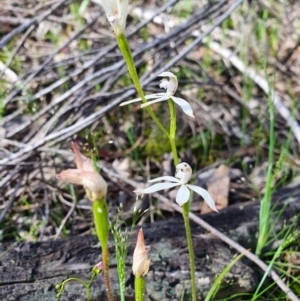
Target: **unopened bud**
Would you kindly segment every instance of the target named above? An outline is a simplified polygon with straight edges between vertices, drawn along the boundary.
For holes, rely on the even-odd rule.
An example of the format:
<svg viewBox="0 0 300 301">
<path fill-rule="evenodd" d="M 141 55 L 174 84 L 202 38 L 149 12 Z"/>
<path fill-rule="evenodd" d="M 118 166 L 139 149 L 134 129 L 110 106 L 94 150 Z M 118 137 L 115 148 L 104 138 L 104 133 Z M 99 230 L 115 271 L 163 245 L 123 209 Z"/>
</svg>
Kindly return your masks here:
<svg viewBox="0 0 300 301">
<path fill-rule="evenodd" d="M 147 249 L 145 248 L 144 237 L 142 229 L 140 229 L 138 234 L 137 241 L 133 256 L 133 263 L 132 267 L 133 273 L 136 277 L 142 277 L 146 275 L 149 269 L 150 261 L 147 256 L 148 252 L 149 252 L 150 248 Z"/>
</svg>

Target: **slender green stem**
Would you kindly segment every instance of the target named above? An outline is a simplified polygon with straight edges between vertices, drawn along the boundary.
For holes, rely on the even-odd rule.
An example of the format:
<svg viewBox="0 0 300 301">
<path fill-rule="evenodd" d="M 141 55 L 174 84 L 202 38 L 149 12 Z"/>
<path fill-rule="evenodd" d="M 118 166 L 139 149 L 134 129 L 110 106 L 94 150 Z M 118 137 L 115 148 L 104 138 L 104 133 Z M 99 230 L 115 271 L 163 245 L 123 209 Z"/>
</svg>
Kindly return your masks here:
<svg viewBox="0 0 300 301">
<path fill-rule="evenodd" d="M 90 301 L 91 297 L 90 296 L 90 290 L 92 283 L 94 279 L 97 274 L 94 272 L 93 272 L 91 277 L 87 285 L 87 301 Z"/>
<path fill-rule="evenodd" d="M 192 294 L 192 301 L 196 301 L 197 300 L 196 287 L 195 267 L 195 259 L 193 247 L 191 231 L 190 227 L 189 216 L 189 202 L 186 202 L 183 206 L 183 215 L 186 232 L 186 236 L 188 244 L 189 255 L 190 267 L 191 280 Z"/>
<path fill-rule="evenodd" d="M 122 34 L 117 36 L 117 41 L 120 49 L 127 65 L 130 75 L 138 93 L 141 98 L 143 103 L 147 102 L 144 95 L 136 70 L 129 45 L 126 36 Z M 178 157 L 176 145 L 176 113 L 174 103 L 172 100 L 168 100 L 170 111 L 170 134 L 166 130 L 156 117 L 150 107 L 146 107 L 149 114 L 156 124 L 169 139 L 173 155 L 175 167 L 178 163 Z M 183 214 L 188 244 L 190 261 L 191 278 L 192 286 L 192 300 L 196 301 L 196 290 L 195 267 L 194 253 L 193 249 L 191 233 L 188 215 L 189 213 L 189 201 L 183 205 Z M 143 288 L 142 296 L 136 288 L 136 300 L 139 301 L 144 300 L 144 284 L 144 279 L 139 277 L 134 281 Z M 141 281 L 143 284 L 139 284 Z"/>
<path fill-rule="evenodd" d="M 178 160 L 177 150 L 176 145 L 176 112 L 174 102 L 170 99 L 169 98 L 168 102 L 170 113 L 170 133 L 169 138 L 173 155 L 174 159 L 174 162 L 175 166 L 179 163 Z"/>
<path fill-rule="evenodd" d="M 141 85 L 139 79 L 135 66 L 134 62 L 130 48 L 128 41 L 125 35 L 124 34 L 120 34 L 116 36 L 118 45 L 124 58 L 127 65 L 130 76 L 140 97 L 141 97 L 143 103 L 146 103 L 147 101 L 144 95 L 144 93 Z M 151 117 L 153 120 L 166 136 L 169 138 L 169 134 L 167 131 L 157 118 L 150 107 L 148 107 L 150 106 L 146 107 L 148 113 Z"/>
<path fill-rule="evenodd" d="M 58 285 L 58 291 L 57 298 L 61 298 L 60 297 L 63 291 L 66 284 L 71 281 L 77 281 L 83 285 L 86 289 L 87 297 L 87 301 L 90 301 L 90 286 L 80 279 L 75 277 L 70 277 Z"/>
<path fill-rule="evenodd" d="M 107 205 L 105 199 L 94 202 L 92 206 L 96 231 L 99 240 L 101 245 L 102 251 L 103 272 L 106 286 L 107 296 L 109 301 L 113 301 L 114 299 L 112 294 L 109 276 L 109 252 L 108 248 L 109 228 L 109 223 Z"/>
<path fill-rule="evenodd" d="M 135 300 L 138 301 L 144 301 L 145 297 L 145 281 L 144 277 L 135 277 Z"/>
<path fill-rule="evenodd" d="M 196 289 L 195 266 L 194 252 L 193 248 L 192 239 L 190 227 L 189 216 L 189 202 L 186 202 L 183 206 L 183 213 L 184 223 L 186 231 L 186 235 L 188 244 L 189 255 L 190 265 L 191 283 L 192 291 L 192 301 L 196 301 L 197 296 L 196 295 Z M 176 112 L 174 103 L 170 98 L 168 101 L 170 113 L 170 138 L 169 138 L 171 146 L 174 159 L 174 162 L 175 166 L 179 163 L 178 160 L 177 150 L 176 145 Z"/>
</svg>

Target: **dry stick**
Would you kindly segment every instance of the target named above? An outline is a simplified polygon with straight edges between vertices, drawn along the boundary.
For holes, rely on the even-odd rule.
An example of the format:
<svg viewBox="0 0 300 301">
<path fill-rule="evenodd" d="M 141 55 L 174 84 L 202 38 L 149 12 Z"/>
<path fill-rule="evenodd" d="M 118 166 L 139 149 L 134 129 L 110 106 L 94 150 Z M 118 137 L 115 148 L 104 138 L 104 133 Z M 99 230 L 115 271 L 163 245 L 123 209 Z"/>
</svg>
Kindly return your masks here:
<svg viewBox="0 0 300 301">
<path fill-rule="evenodd" d="M 16 165 L 28 158 L 31 154 L 32 151 L 42 146 L 46 143 L 50 141 L 55 140 L 56 143 L 62 140 L 66 139 L 74 134 L 78 131 L 83 129 L 91 124 L 95 121 L 102 117 L 105 113 L 109 112 L 113 107 L 117 105 L 125 98 L 133 94 L 133 90 L 129 90 L 120 97 L 116 99 L 111 103 L 106 106 L 99 111 L 92 114 L 85 119 L 81 120 L 77 123 L 57 132 L 50 134 L 42 140 L 28 146 L 4 159 L 0 160 L 0 172 L 5 168 L 5 165 Z M 201 43 L 204 37 L 208 35 L 211 32 L 237 8 L 239 4 L 241 4 L 242 0 L 236 0 L 232 5 L 209 29 L 196 39 L 187 47 L 179 54 L 170 61 L 161 69 L 154 74 L 156 75 L 167 69 L 171 67 L 188 54 L 195 47 Z M 0 182 L 0 188 L 5 186 L 7 182 L 7 177 L 4 177 Z M 152 81 L 153 77 L 151 78 L 148 77 L 142 84 L 143 86 L 147 84 Z M 38 71 L 43 69 L 48 62 L 48 61 L 42 65 Z M 156 45 L 162 39 L 156 39 L 155 44 Z M 70 41 L 66 42 L 69 43 Z"/>
<path fill-rule="evenodd" d="M 105 76 L 105 74 L 115 69 L 118 69 L 123 63 L 124 62 L 119 62 L 113 65 L 102 69 L 85 77 L 84 79 L 80 81 L 70 89 L 65 92 L 57 97 L 49 104 L 44 107 L 30 119 L 24 122 L 19 126 L 14 128 L 8 133 L 6 134 L 6 138 L 10 138 L 12 137 L 20 131 L 22 131 L 31 124 L 44 114 L 50 111 L 53 107 L 57 105 L 69 97 L 75 94 L 75 92 L 79 91 L 88 83 L 98 76 Z"/>
<path fill-rule="evenodd" d="M 168 70 L 183 58 L 187 56 L 194 48 L 202 43 L 203 39 L 207 36 L 217 27 L 227 18 L 228 18 L 233 11 L 237 9 L 237 7 L 244 1 L 242 0 L 236 0 L 224 14 L 222 15 L 213 23 L 211 27 L 199 36 L 188 46 L 183 49 L 178 55 L 173 58 L 161 68 L 154 73 L 152 77 L 148 77 L 145 81 L 144 83 L 145 85 L 152 81 L 157 75 L 167 70 Z"/>
<path fill-rule="evenodd" d="M 30 77 L 26 79 L 25 83 L 22 85 L 28 84 L 52 59 L 60 50 L 64 48 L 77 37 L 86 29 L 89 27 L 98 19 L 99 15 L 98 15 L 74 36 L 52 54 L 48 58 Z M 79 74 L 82 70 L 74 70 L 76 71 L 65 78 L 61 79 L 50 86 L 46 88 L 34 95 L 32 100 L 40 97 L 51 91 L 59 86 L 63 84 L 69 79 Z M 157 12 L 157 14 L 153 15 L 149 20 L 142 22 L 131 31 L 127 36 L 131 36 L 136 33 L 139 29 L 147 24 L 157 15 L 165 10 L 169 7 L 176 3 L 179 0 L 172 0 L 160 8 Z M 103 57 L 103 53 L 99 53 L 95 58 L 91 60 L 83 66 L 83 70 L 93 66 L 98 59 Z M 18 91 L 15 91 L 6 98 L 4 102 L 6 104 L 15 96 L 19 93 L 21 89 L 18 89 Z M 110 48 L 107 51 L 114 49 L 118 45 L 114 42 Z M 21 27 L 20 33 L 21 32 L 28 27 L 24 27 L 25 23 Z M 35 19 L 28 23 L 31 23 L 28 25 L 35 24 Z M 43 14 L 44 17 L 47 17 L 48 15 Z M 16 35 L 19 31 L 15 33 Z"/>
<path fill-rule="evenodd" d="M 287 296 L 290 300 L 295 301 L 299 301 L 298 297 L 293 293 L 274 270 L 267 265 L 254 254 L 240 245 L 229 238 L 197 216 L 193 213 L 189 212 L 189 218 L 219 238 L 230 246 L 235 249 L 239 252 L 242 253 L 249 259 L 260 267 L 267 275 L 271 277 L 274 281 L 281 289 Z M 180 212 L 183 210 L 180 208 L 174 208 L 179 206 L 173 203 L 171 205 L 176 211 Z M 164 202 L 170 202 L 169 200 L 162 196 L 161 200 Z M 165 200 L 162 199 L 163 197 Z"/>
<path fill-rule="evenodd" d="M 209 18 L 210 20 L 212 12 L 210 11 L 211 7 L 207 7 L 199 12 L 197 12 L 190 18 L 194 20 L 189 19 L 179 26 L 175 27 L 172 31 L 168 32 L 162 37 L 160 38 L 158 46 L 160 49 L 165 47 L 160 43 L 166 40 L 168 46 L 170 44 L 170 40 L 176 40 L 176 46 L 179 46 L 181 44 L 185 46 L 187 44 L 185 40 L 190 39 L 191 35 L 194 30 L 192 26 L 195 22 L 200 27 L 201 22 L 205 22 Z M 167 59 L 167 63 L 158 61 L 153 65 L 151 70 L 149 70 L 142 75 L 141 79 L 142 81 L 146 80 L 143 85 L 147 85 L 153 78 L 163 71 L 167 70 L 177 63 L 177 62 L 183 58 L 199 44 L 199 41 L 195 42 L 194 40 L 192 47 L 187 47 L 171 60 L 171 64 Z M 163 18 L 155 18 L 154 22 L 158 24 L 163 25 Z M 222 7 L 223 1 L 219 1 L 218 6 L 211 10 L 216 10 Z M 154 72 L 152 71 L 160 66 L 165 66 L 158 71 Z M 157 43 L 157 39 L 153 41 L 155 47 Z M 209 33 L 211 29 L 207 30 L 207 34 Z M 153 75 L 151 79 L 149 75 Z M 179 36 L 181 38 L 178 40 Z"/>
<path fill-rule="evenodd" d="M 0 22 L 4 24 L 18 25 L 28 22 L 33 21 L 29 18 L 18 17 L 4 16 L 0 16 Z M 5 9 L 4 7 L 3 12 Z"/>
<path fill-rule="evenodd" d="M 247 76 L 257 84 L 267 95 L 271 95 L 271 97 L 277 110 L 280 114 L 287 122 L 295 136 L 300 145 L 300 126 L 297 121 L 295 117 L 291 114 L 289 110 L 282 102 L 279 96 L 269 85 L 266 79 L 262 76 L 256 73 L 254 69 L 250 67 L 246 67 L 245 65 L 238 56 L 228 49 L 223 48 L 219 43 L 214 42 L 210 42 L 209 45 L 210 48 L 217 53 L 227 60 L 241 72 Z"/>
<path fill-rule="evenodd" d="M 6 70 L 10 70 L 9 67 L 14 58 L 19 51 L 22 46 L 27 38 L 31 33 L 34 30 L 35 26 L 33 25 L 31 26 L 30 26 L 22 37 L 18 44 L 14 49 L 8 60 L 6 62 L 5 67 L 2 71 L 1 69 L 0 78 L 1 78 L 6 71 Z M 14 81 L 14 82 L 18 80 L 18 76 Z"/>
<path fill-rule="evenodd" d="M 176 4 L 179 0 L 171 0 L 171 1 L 167 3 L 157 10 L 151 15 L 151 17 L 146 20 L 142 22 L 141 22 L 130 31 L 128 35 L 125 36 L 129 37 L 136 33 L 142 28 L 152 21 L 156 17 L 170 7 Z"/>
<path fill-rule="evenodd" d="M 3 37 L 0 41 L 0 49 L 1 49 L 8 43 L 9 43 L 12 38 L 18 34 L 22 32 L 28 28 L 32 25 L 36 25 L 40 23 L 43 19 L 47 18 L 53 11 L 66 2 L 67 1 L 64 0 L 60 1 L 42 14 L 43 15 L 38 16 L 30 21 L 25 23 L 24 23 L 13 30 L 8 34 Z M 70 2 L 69 0 L 67 3 Z"/>
<path fill-rule="evenodd" d="M 53 106 L 58 104 L 58 98 L 59 102 L 74 94 L 75 90 L 80 91 L 88 82 L 93 80 L 97 76 L 102 76 L 104 80 L 110 76 L 110 70 L 113 70 L 121 65 L 122 62 L 118 62 L 120 63 L 107 68 L 104 68 L 95 73 L 91 74 L 91 76 L 88 76 L 70 89 L 66 92 L 53 101 L 42 110 L 47 113 Z M 55 112 L 55 114 L 44 124 L 33 138 L 29 142 L 29 144 L 33 144 L 36 141 L 45 137 L 48 132 L 64 113 L 68 111 L 68 106 L 74 102 L 79 100 L 78 95 L 69 100 L 67 104 L 65 104 Z M 6 136 L 11 138 L 11 134 Z M 80 97 L 83 98 L 84 96 Z M 75 120 L 72 121 L 75 122 Z"/>
<path fill-rule="evenodd" d="M 104 57 L 104 55 L 115 49 L 117 47 L 117 43 L 114 41 L 106 50 L 99 53 L 98 53 L 96 57 L 85 63 L 81 69 L 79 70 L 77 69 L 66 77 L 62 79 L 59 80 L 51 85 L 36 93 L 32 98 L 32 100 L 39 98 L 44 95 L 50 92 L 59 86 L 63 84 L 68 80 L 71 78 L 76 76 L 85 70 L 91 67 L 100 59 Z M 161 13 L 169 7 L 179 1 L 177 0 L 171 0 L 171 1 L 160 8 L 150 19 L 140 23 L 132 29 L 128 35 L 128 37 L 132 36 L 134 34 L 140 29 L 146 25 L 151 22 L 152 19 L 156 16 Z M 141 52 L 140 50 L 139 53 Z"/>
<path fill-rule="evenodd" d="M 8 138 L 13 137 L 15 134 L 29 126 L 38 118 L 44 113 L 49 111 L 53 105 L 57 104 L 75 92 L 76 87 L 83 86 L 85 81 L 83 80 L 71 89 L 60 95 L 57 99 L 47 106 L 40 111 L 28 121 L 24 122 L 19 126 L 11 130 L 6 136 Z M 32 100 L 39 98 L 44 95 L 50 92 L 55 88 L 61 85 L 74 76 L 78 75 L 81 71 L 90 67 L 103 56 L 103 50 L 95 58 L 84 64 L 84 65 L 80 70 L 76 70 L 67 77 L 59 80 L 48 87 L 36 93 L 31 99 Z M 188 20 L 185 25 L 180 26 L 180 28 L 174 31 L 156 39 L 152 42 L 147 44 L 140 47 L 135 51 L 134 56 L 136 56 L 157 45 L 162 47 L 162 42 L 168 43 L 169 39 L 177 32 L 182 32 L 190 23 Z M 157 13 L 161 12 L 174 3 L 174 1 L 170 1 L 167 5 L 163 6 Z M 113 43 L 107 50 L 106 52 L 110 51 L 116 48 L 116 43 Z M 129 36 L 135 33 L 137 28 L 141 28 L 139 24 L 138 27 L 134 28 L 129 34 Z M 151 19 L 143 22 L 140 24 L 146 25 L 152 18 L 156 16 L 154 14 Z M 38 71 L 45 66 L 45 61 L 42 66 L 37 68 Z M 95 77 L 96 73 L 90 76 Z M 202 20 L 204 17 L 202 15 Z M 28 82 L 28 79 L 25 81 Z M 87 80 L 87 78 L 84 79 Z"/>
<path fill-rule="evenodd" d="M 100 15 L 100 14 L 101 13 L 97 14 L 95 18 L 94 18 L 80 30 L 71 38 L 61 46 L 52 53 L 39 68 L 27 77 L 22 84 L 22 87 L 19 88 L 14 91 L 8 95 L 4 101 L 5 106 L 14 97 L 21 91 L 22 91 L 29 82 L 38 75 L 55 56 L 57 54 L 63 49 L 66 47 L 73 41 L 78 37 L 88 28 L 95 23 Z"/>
<path fill-rule="evenodd" d="M 8 201 L 6 205 L 0 214 L 0 223 L 1 223 L 5 216 L 5 215 L 10 208 L 13 203 L 14 199 L 15 201 L 16 194 L 20 187 L 21 185 L 22 179 L 23 178 L 19 179 L 15 187 L 13 192 L 10 196 Z"/>
<path fill-rule="evenodd" d="M 6 166 L 9 165 L 17 166 L 18 165 L 32 155 L 32 152 L 46 143 L 55 140 L 55 143 L 65 140 L 70 137 L 71 137 L 79 131 L 94 123 L 95 122 L 105 115 L 116 106 L 120 104 L 125 99 L 135 93 L 133 89 L 125 91 L 126 92 L 104 107 L 100 110 L 88 116 L 87 118 L 79 120 L 77 123 L 59 131 L 50 134 L 44 138 L 32 144 L 26 146 L 19 151 L 8 156 L 0 161 L 0 172 L 6 169 Z M 9 177 L 4 177 L 0 182 L 0 188 L 4 187 L 9 180 Z"/>
<path fill-rule="evenodd" d="M 61 222 L 59 227 L 54 237 L 55 240 L 58 239 L 59 236 L 67 221 L 74 211 L 76 207 L 76 199 L 75 202 L 72 203 L 72 205 L 67 214 L 63 219 Z"/>
<path fill-rule="evenodd" d="M 226 243 L 231 247 L 237 250 L 238 252 L 243 253 L 246 257 L 259 266 L 262 270 L 268 274 L 287 296 L 290 300 L 295 301 L 300 301 L 296 295 L 291 291 L 281 279 L 276 272 L 267 265 L 258 257 L 254 254 L 250 252 L 239 244 L 234 241 L 210 225 L 193 213 L 189 212 L 189 218 L 202 227 Z M 101 166 L 101 169 L 107 174 L 112 177 L 114 177 L 119 179 L 135 188 L 139 188 L 139 184 L 132 180 L 129 180 L 115 173 L 110 169 L 104 166 Z M 170 206 L 176 211 L 182 214 L 183 212 L 182 208 L 176 204 L 172 202 L 167 198 L 157 193 L 152 194 L 158 199 L 169 206 Z"/>
</svg>

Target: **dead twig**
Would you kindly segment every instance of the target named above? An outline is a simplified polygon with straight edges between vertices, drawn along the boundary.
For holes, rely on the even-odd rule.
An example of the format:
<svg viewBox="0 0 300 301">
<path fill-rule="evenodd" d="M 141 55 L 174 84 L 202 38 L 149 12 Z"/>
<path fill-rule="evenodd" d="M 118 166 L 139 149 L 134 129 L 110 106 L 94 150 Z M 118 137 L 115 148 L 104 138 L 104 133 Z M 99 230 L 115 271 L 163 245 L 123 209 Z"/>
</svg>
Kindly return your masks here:
<svg viewBox="0 0 300 301">
<path fill-rule="evenodd" d="M 274 89 L 271 88 L 268 82 L 264 77 L 257 73 L 254 69 L 250 67 L 246 67 L 242 60 L 238 56 L 228 49 L 223 48 L 219 43 L 214 42 L 210 42 L 209 47 L 214 51 L 223 57 L 223 59 L 227 60 L 241 72 L 247 76 L 255 82 L 266 94 L 266 95 L 270 96 L 276 108 L 280 115 L 284 118 L 294 134 L 294 135 L 300 145 L 300 126 L 298 122 L 281 100 L 279 96 Z"/>
<path fill-rule="evenodd" d="M 22 24 L 13 30 L 8 34 L 3 37 L 0 41 L 0 49 L 1 49 L 14 38 L 14 37 L 28 28 L 33 25 L 37 25 L 43 20 L 49 16 L 55 10 L 61 6 L 61 5 L 66 4 L 66 0 L 62 0 L 53 5 L 52 7 L 40 15 L 29 21 Z M 71 1 L 67 1 L 68 3 Z"/>
</svg>

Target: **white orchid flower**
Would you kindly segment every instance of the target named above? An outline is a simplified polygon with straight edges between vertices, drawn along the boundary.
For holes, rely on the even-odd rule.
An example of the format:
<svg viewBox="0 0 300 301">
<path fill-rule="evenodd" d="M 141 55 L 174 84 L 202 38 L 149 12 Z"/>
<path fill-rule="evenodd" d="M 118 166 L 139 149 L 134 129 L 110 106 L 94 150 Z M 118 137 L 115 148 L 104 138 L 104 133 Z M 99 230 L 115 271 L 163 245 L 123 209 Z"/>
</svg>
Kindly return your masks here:
<svg viewBox="0 0 300 301">
<path fill-rule="evenodd" d="M 111 24 L 116 35 L 120 34 L 125 33 L 126 21 L 128 13 L 128 0 L 91 0 L 95 3 L 102 6 L 106 14 L 108 19 Z"/>
<path fill-rule="evenodd" d="M 162 88 L 166 89 L 166 93 L 157 93 L 145 96 L 146 99 L 154 99 L 150 101 L 141 105 L 141 109 L 152 104 L 155 103 L 167 100 L 171 98 L 177 105 L 179 105 L 184 112 L 186 114 L 189 116 L 194 118 L 193 111 L 189 103 L 185 100 L 184 99 L 173 96 L 177 90 L 178 84 L 177 78 L 173 73 L 169 72 L 164 72 L 160 74 L 157 76 L 162 77 L 169 77 L 169 80 L 165 79 L 162 80 L 159 86 Z M 142 100 L 141 98 L 137 98 L 132 100 L 121 103 L 120 106 L 123 106 L 131 103 L 138 102 Z"/>
<path fill-rule="evenodd" d="M 181 206 L 189 201 L 190 195 L 190 189 L 202 196 L 204 200 L 211 209 L 217 212 L 218 211 L 215 205 L 214 201 L 208 192 L 204 189 L 194 185 L 188 184 L 189 181 L 192 175 L 192 170 L 190 166 L 186 163 L 181 163 L 176 166 L 176 172 L 175 177 L 169 176 L 164 176 L 151 180 L 147 181 L 151 183 L 166 180 L 174 183 L 159 183 L 151 186 L 145 189 L 138 189 L 134 191 L 137 194 L 148 194 L 153 193 L 158 191 L 175 187 L 180 186 L 177 193 L 176 198 L 176 202 Z"/>
</svg>

